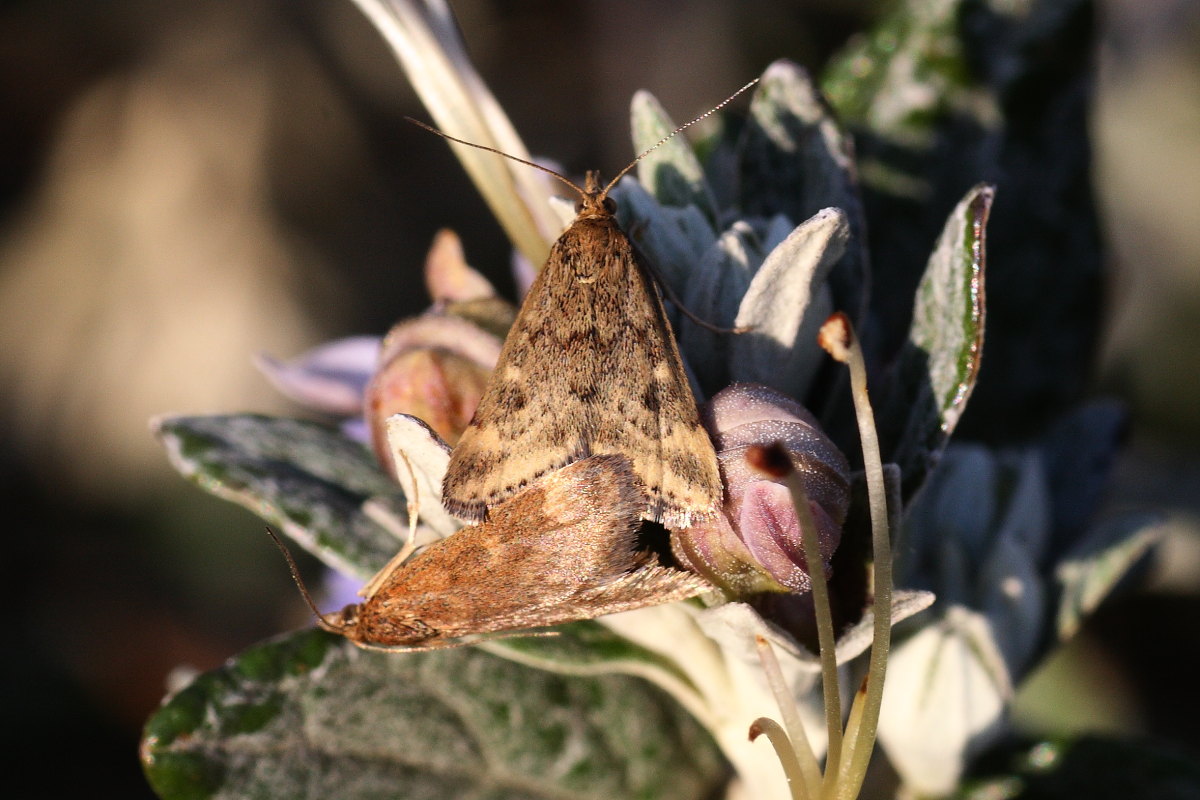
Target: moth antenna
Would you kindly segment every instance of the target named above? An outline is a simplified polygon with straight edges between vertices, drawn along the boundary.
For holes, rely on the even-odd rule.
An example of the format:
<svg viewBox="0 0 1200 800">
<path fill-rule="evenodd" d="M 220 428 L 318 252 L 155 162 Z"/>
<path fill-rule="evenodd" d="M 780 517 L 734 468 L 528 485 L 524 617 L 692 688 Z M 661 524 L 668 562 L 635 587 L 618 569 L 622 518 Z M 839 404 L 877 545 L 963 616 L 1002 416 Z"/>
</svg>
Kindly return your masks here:
<svg viewBox="0 0 1200 800">
<path fill-rule="evenodd" d="M 755 78 L 746 84 L 720 103 L 704 113 L 687 123 L 678 127 L 669 134 L 640 154 L 614 177 L 603 189 L 599 196 L 602 200 L 618 181 L 650 153 L 667 142 L 682 131 L 703 120 L 720 110 L 744 92 L 759 82 L 759 78 Z"/>
<path fill-rule="evenodd" d="M 328 632 L 341 635 L 345 634 L 344 627 L 331 622 L 326 617 L 318 608 L 300 574 L 296 562 L 287 547 L 273 530 L 267 527 L 266 531 L 285 558 L 288 565 L 291 576 L 316 619 L 318 627 Z"/>
<path fill-rule="evenodd" d="M 549 168 L 531 161 L 509 154 L 492 147 L 464 140 L 445 133 L 425 123 L 411 117 L 404 116 L 407 121 L 445 139 L 467 146 L 496 154 L 525 165 L 532 167 L 550 175 L 570 187 L 582 197 L 586 197 L 586 192 L 576 184 L 561 174 Z"/>
</svg>

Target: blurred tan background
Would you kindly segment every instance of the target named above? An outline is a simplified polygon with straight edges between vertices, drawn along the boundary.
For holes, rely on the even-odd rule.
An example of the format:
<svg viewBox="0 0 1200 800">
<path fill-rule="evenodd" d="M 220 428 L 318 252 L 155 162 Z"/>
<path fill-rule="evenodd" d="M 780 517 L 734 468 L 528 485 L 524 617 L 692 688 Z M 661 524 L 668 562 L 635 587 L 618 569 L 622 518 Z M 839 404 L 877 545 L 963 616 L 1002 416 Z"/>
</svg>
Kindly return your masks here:
<svg viewBox="0 0 1200 800">
<path fill-rule="evenodd" d="M 45 778 L 43 797 L 85 786 L 149 797 L 135 759 L 138 732 L 176 666 L 210 669 L 240 648 L 306 620 L 282 563 L 253 516 L 199 493 L 175 474 L 148 433 L 147 419 L 162 412 L 292 412 L 250 365 L 256 351 L 289 356 L 329 337 L 385 331 L 391 322 L 426 305 L 419 269 L 434 231 L 447 224 L 459 230 L 471 261 L 509 290 L 507 243 L 442 142 L 402 122 L 402 115 L 425 116 L 384 45 L 348 0 L 264 1 L 28 0 L 0 6 L 0 97 L 5 145 L 0 152 L 0 464 L 7 513 L 2 573 L 10 624 L 0 678 L 5 753 L 53 747 L 67 768 Z M 1200 666 L 1193 634 L 1200 619 L 1200 218 L 1200 5 L 1186 0 L 1105 0 L 1095 113 L 1096 182 L 1111 247 L 1111 310 L 1097 389 L 1122 396 L 1136 415 L 1131 449 L 1120 467 L 1111 505 L 1166 508 L 1174 533 L 1137 593 L 1106 608 L 1058 669 L 1089 691 L 1070 717 L 1077 724 L 1146 732 L 1200 746 L 1200 732 L 1179 713 L 1177 690 Z M 650 88 L 680 121 L 704 110 L 780 56 L 815 68 L 878 10 L 872 2 L 693 2 L 682 16 L 643 3 L 453 2 L 475 63 L 533 151 L 574 170 L 619 168 L 631 157 L 626 108 L 635 89 Z"/>
</svg>

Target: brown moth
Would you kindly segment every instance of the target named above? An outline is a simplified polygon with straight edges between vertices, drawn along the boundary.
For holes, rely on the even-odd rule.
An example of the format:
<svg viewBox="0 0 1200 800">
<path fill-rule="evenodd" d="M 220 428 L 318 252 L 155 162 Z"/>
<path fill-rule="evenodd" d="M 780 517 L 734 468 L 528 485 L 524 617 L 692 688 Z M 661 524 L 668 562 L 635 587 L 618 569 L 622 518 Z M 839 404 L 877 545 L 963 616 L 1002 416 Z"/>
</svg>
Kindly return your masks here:
<svg viewBox="0 0 1200 800">
<path fill-rule="evenodd" d="M 634 549 L 645 497 L 627 459 L 616 454 L 590 457 L 546 476 L 524 491 L 494 507 L 487 522 L 465 528 L 437 542 L 370 582 L 376 589 L 363 603 L 348 606 L 338 615 L 323 615 L 315 610 L 320 628 L 343 635 L 361 646 L 403 650 L 428 650 L 472 644 L 477 635 L 554 625 L 693 597 L 713 587 L 696 574 L 658 565 L 651 555 Z"/>
<path fill-rule="evenodd" d="M 717 512 L 723 495 L 715 450 L 700 420 L 672 330 L 647 267 L 616 222 L 614 201 L 607 195 L 620 178 L 667 137 L 638 157 L 603 188 L 596 172 L 588 172 L 584 189 L 556 173 L 549 172 L 580 194 L 576 219 L 552 246 L 547 262 L 535 280 L 503 345 L 499 360 L 469 426 L 453 450 L 443 485 L 443 503 L 449 512 L 472 522 L 487 519 L 490 509 L 545 474 L 594 454 L 621 454 L 628 458 L 647 495 L 640 516 L 678 530 Z M 671 136 L 724 106 L 753 82 L 704 115 L 677 129 Z"/>
</svg>

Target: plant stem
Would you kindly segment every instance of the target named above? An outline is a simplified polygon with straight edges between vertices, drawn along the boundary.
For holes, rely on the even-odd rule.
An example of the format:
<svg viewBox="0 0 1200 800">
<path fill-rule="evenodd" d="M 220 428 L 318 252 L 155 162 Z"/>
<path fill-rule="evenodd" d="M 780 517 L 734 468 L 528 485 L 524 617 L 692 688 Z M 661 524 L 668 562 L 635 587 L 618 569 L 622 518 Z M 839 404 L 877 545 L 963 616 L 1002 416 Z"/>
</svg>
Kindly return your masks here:
<svg viewBox="0 0 1200 800">
<path fill-rule="evenodd" d="M 808 797 L 817 798 L 821 784 L 821 772 L 816 758 L 799 715 L 794 697 L 784 678 L 777 659 L 769 642 L 763 636 L 756 636 L 755 640 L 758 653 L 789 738 L 791 742 L 792 756 L 795 760 Z"/>
<path fill-rule="evenodd" d="M 852 800 L 858 795 L 873 748 L 881 704 L 891 634 L 892 563 L 885 483 L 876 427 L 867 389 L 866 367 L 860 346 L 847 317 L 839 313 L 831 316 L 822 328 L 819 338 L 821 345 L 837 360 L 847 364 L 850 372 L 852 393 L 860 436 L 870 504 L 874 569 L 874 633 L 865 691 L 857 694 L 850 715 L 861 714 L 854 741 L 842 758 L 846 763 L 826 767 L 837 770 L 836 797 L 840 800 Z"/>
<path fill-rule="evenodd" d="M 842 726 L 840 689 L 836 658 L 836 642 L 828 586 L 824 573 L 824 560 L 821 555 L 817 530 L 806 493 L 799 473 L 794 470 L 787 475 L 787 482 L 797 514 L 801 532 L 801 543 L 811 583 L 822 673 L 822 683 L 826 722 L 828 732 L 827 765 L 836 765 L 840 760 L 842 748 Z"/>
</svg>

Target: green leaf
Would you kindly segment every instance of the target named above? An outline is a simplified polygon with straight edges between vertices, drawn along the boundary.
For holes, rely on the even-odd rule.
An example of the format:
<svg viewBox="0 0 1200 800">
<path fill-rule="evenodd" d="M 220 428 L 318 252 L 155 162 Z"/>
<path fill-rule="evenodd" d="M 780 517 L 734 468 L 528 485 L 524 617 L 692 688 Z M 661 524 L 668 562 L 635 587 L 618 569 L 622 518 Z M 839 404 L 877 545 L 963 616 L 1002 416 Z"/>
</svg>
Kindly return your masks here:
<svg viewBox="0 0 1200 800">
<path fill-rule="evenodd" d="M 1150 514 L 1130 514 L 1105 521 L 1088 532 L 1076 546 L 1056 567 L 1055 577 L 1060 592 L 1057 616 L 1057 634 L 1064 640 L 1074 635 L 1086 617 L 1095 610 L 1116 585 L 1165 533 L 1161 518 Z"/>
<path fill-rule="evenodd" d="M 938 127 L 952 124 L 948 117 L 956 108 L 981 117 L 989 108 L 967 103 L 973 89 L 971 72 L 957 28 L 965 1 L 951 0 L 935 3 L 901 1 L 865 36 L 854 38 L 843 52 L 831 60 L 820 84 L 841 119 L 869 134 L 860 144 L 859 155 L 864 183 L 897 196 L 917 196 L 929 192 L 929 176 L 905 171 L 906 161 L 882 148 L 885 142 L 919 151 L 937 145 Z"/>
<path fill-rule="evenodd" d="M 372 455 L 364 447 L 328 427 L 307 421 L 251 415 L 164 417 L 153 422 L 153 430 L 166 449 L 172 465 L 200 487 L 224 499 L 243 505 L 283 531 L 332 567 L 366 579 L 376 573 L 399 548 L 397 535 L 368 515 L 363 506 L 369 501 L 395 519 L 395 528 L 403 524 L 405 503 L 398 487 L 378 468 Z"/>
<path fill-rule="evenodd" d="M 984 289 L 985 229 L 994 194 L 992 187 L 981 185 L 971 190 L 955 209 L 947 221 L 918 287 L 909 338 L 899 357 L 893 384 L 887 391 L 881 426 L 890 444 L 890 459 L 902 468 L 906 496 L 912 496 L 937 461 L 966 406 L 979 373 L 984 331 Z"/>
<path fill-rule="evenodd" d="M 303 631 L 256 646 L 223 667 L 203 675 L 166 702 L 146 725 L 141 753 L 146 775 L 162 798 L 444 798 L 585 800 L 698 798 L 709 796 L 725 775 L 725 765 L 707 733 L 662 692 L 641 680 L 625 676 L 567 677 L 525 667 L 469 647 L 401 655 L 366 651 L 322 631 Z"/>
<path fill-rule="evenodd" d="M 552 628 L 554 635 L 498 638 L 478 646 L 482 649 L 527 666 L 567 675 L 593 675 L 620 674 L 637 676 L 651 681 L 685 703 L 696 704 L 701 691 L 686 671 L 672 659 L 640 646 L 595 620 L 586 620 Z"/>
<path fill-rule="evenodd" d="M 647 190 L 663 205 L 684 208 L 692 205 L 698 208 L 714 223 L 718 217 L 715 200 L 707 184 L 703 167 L 685 136 L 676 135 L 647 154 L 638 164 L 638 178 Z M 633 144 L 636 151 L 641 153 L 654 146 L 677 128 L 653 94 L 643 90 L 634 95 L 631 105 L 631 124 Z"/>
</svg>

